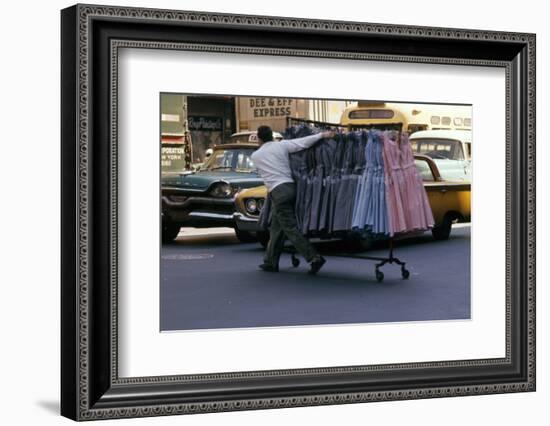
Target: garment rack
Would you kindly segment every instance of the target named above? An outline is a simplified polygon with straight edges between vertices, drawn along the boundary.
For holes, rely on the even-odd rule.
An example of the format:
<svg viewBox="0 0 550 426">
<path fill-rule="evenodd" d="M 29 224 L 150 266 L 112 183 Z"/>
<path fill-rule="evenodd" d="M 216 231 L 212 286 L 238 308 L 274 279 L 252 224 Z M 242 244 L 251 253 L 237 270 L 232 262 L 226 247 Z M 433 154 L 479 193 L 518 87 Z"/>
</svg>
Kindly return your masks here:
<svg viewBox="0 0 550 426">
<path fill-rule="evenodd" d="M 401 260 L 393 255 L 394 251 L 393 238 L 389 238 L 389 253 L 387 257 L 373 256 L 366 256 L 352 253 L 332 254 L 325 256 L 328 257 L 339 257 L 368 260 L 380 261 L 375 266 L 375 275 L 377 282 L 382 282 L 384 278 L 384 273 L 379 269 L 387 263 L 391 264 L 395 263 L 401 267 L 401 275 L 403 279 L 408 279 L 410 275 L 409 271 L 406 267 L 406 262 L 401 261 Z M 292 247 L 290 250 L 292 267 L 298 267 L 300 264 L 300 260 L 296 255 L 296 250 Z"/>
<path fill-rule="evenodd" d="M 382 282 L 384 278 L 384 273 L 379 269 L 387 263 L 392 264 L 394 263 L 401 267 L 401 275 L 403 279 L 408 279 L 410 275 L 409 271 L 406 267 L 406 263 L 394 256 L 394 241 L 393 237 L 389 239 L 389 252 L 387 257 L 373 256 L 366 256 L 352 253 L 334 254 L 329 255 L 326 257 L 343 257 L 357 259 L 379 261 L 375 266 L 375 277 L 378 282 Z M 325 122 L 291 117 L 287 117 L 287 127 L 298 124 L 312 125 L 322 129 L 328 129 L 357 130 L 363 129 L 367 130 L 371 128 L 371 126 L 346 126 L 336 123 Z M 291 254 L 291 262 L 293 267 L 298 267 L 300 264 L 300 259 L 296 256 L 296 252 L 293 247 L 290 252 Z M 388 130 L 393 130 L 395 129 L 388 128 Z"/>
</svg>

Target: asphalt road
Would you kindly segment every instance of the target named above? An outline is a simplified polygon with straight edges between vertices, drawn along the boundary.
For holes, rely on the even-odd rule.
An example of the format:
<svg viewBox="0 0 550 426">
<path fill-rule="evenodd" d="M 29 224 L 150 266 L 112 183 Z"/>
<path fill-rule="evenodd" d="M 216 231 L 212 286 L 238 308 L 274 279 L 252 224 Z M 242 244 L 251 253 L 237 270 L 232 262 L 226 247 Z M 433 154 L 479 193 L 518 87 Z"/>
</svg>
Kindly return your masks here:
<svg viewBox="0 0 550 426">
<path fill-rule="evenodd" d="M 449 241 L 434 241 L 430 233 L 396 242 L 394 255 L 406 263 L 411 276 L 406 280 L 401 279 L 401 269 L 394 264 L 382 267 L 385 277 L 382 283 L 375 281 L 374 261 L 331 256 L 348 252 L 350 247 L 340 242 L 324 242 L 316 245 L 328 261 L 318 275 L 312 276 L 306 273 L 309 267 L 304 260 L 298 268 L 292 267 L 289 254 L 282 257 L 279 273 L 267 273 L 258 269 L 264 251 L 258 243 L 245 244 L 239 243 L 231 230 L 223 228 L 204 230 L 183 229 L 175 244 L 163 245 L 161 255 L 161 331 L 272 326 L 281 326 L 464 319 L 470 319 L 470 226 L 454 227 Z M 372 256 L 387 256 L 387 248 L 377 247 L 362 254 Z"/>
</svg>

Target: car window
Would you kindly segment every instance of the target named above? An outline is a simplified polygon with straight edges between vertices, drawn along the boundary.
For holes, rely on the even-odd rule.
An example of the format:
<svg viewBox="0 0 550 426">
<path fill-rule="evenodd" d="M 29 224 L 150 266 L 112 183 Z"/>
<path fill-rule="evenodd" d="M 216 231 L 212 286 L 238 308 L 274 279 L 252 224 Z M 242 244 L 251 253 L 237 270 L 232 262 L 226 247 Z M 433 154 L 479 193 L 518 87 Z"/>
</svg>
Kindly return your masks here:
<svg viewBox="0 0 550 426">
<path fill-rule="evenodd" d="M 249 153 L 247 152 L 242 151 L 238 153 L 237 157 L 236 170 L 239 171 L 247 171 L 255 169 L 255 168 L 251 159 L 250 156 L 252 152 Z"/>
<path fill-rule="evenodd" d="M 249 148 L 247 149 L 216 149 L 209 159 L 200 170 L 231 170 L 239 172 L 252 172 L 256 170 L 250 157 L 254 151 L 254 149 Z"/>
<path fill-rule="evenodd" d="M 205 165 L 205 168 L 209 169 L 220 168 L 232 168 L 232 163 L 233 151 L 229 150 L 215 150 L 211 157 Z"/>
<path fill-rule="evenodd" d="M 409 124 L 407 128 L 408 133 L 411 134 L 418 131 L 427 130 L 428 126 L 427 124 Z"/>
<path fill-rule="evenodd" d="M 464 153 L 460 141 L 449 139 L 425 138 L 427 139 L 414 139 L 411 143 L 411 147 L 414 153 L 426 155 L 434 159 L 441 159 L 464 160 Z"/>
<path fill-rule="evenodd" d="M 425 160 L 419 159 L 415 159 L 415 164 L 418 171 L 423 181 L 435 181 L 435 179 L 430 167 L 427 161 Z"/>
</svg>

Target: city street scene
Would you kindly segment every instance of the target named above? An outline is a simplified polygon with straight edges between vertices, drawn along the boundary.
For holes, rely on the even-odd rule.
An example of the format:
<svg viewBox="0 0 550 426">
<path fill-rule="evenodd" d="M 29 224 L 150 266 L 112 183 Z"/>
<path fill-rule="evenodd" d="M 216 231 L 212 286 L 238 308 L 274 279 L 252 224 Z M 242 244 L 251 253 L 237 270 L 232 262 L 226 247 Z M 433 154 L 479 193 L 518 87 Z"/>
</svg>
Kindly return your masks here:
<svg viewBox="0 0 550 426">
<path fill-rule="evenodd" d="M 471 292 L 470 278 L 471 115 L 472 105 L 396 103 L 373 100 L 343 100 L 161 93 L 161 250 L 160 331 L 450 320 L 470 319 Z"/>
</svg>

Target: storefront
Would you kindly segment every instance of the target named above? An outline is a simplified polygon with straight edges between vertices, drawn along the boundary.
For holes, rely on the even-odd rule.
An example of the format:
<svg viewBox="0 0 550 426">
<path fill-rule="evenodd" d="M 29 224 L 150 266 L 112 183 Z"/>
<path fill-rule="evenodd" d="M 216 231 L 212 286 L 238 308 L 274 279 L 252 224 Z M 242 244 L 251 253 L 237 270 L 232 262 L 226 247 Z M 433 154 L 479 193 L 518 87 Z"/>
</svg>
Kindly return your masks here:
<svg viewBox="0 0 550 426">
<path fill-rule="evenodd" d="M 228 96 L 188 96 L 187 101 L 188 127 L 192 142 L 192 163 L 195 165 L 204 162 L 207 149 L 211 148 L 215 145 L 221 144 L 229 138 L 236 131 L 235 108 L 235 98 Z"/>
<path fill-rule="evenodd" d="M 282 97 L 246 97 L 170 94 L 161 94 L 161 131 L 162 137 L 161 164 L 163 173 L 179 172 L 196 168 L 204 162 L 207 155 L 207 150 L 229 141 L 232 134 L 238 132 L 254 131 L 261 125 L 267 125 L 277 132 L 283 133 L 287 126 L 288 117 L 303 119 L 337 122 L 345 103 L 337 101 L 286 98 Z"/>
</svg>

